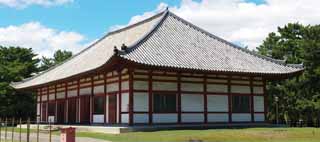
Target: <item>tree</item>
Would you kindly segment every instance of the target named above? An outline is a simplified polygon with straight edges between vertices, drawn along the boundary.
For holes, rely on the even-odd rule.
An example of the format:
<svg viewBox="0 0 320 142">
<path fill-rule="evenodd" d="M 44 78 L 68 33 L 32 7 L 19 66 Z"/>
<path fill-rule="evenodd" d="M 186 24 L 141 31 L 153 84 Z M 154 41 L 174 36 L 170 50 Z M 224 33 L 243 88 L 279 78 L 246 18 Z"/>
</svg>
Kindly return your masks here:
<svg viewBox="0 0 320 142">
<path fill-rule="evenodd" d="M 40 70 L 43 71 L 49 69 L 49 68 L 61 63 L 68 59 L 72 56 L 72 52 L 63 50 L 64 51 L 60 50 L 58 50 L 54 53 L 53 58 L 42 57 L 41 62 Z"/>
<path fill-rule="evenodd" d="M 30 113 L 34 112 L 34 107 L 35 101 L 34 96 L 26 94 L 21 94 L 20 92 L 16 92 L 10 85 L 11 82 L 15 82 L 20 81 L 24 78 L 32 77 L 32 73 L 33 74 L 38 72 L 37 63 L 38 65 L 39 60 L 35 58 L 37 55 L 33 53 L 32 49 L 23 48 L 19 47 L 6 47 L 0 46 L 0 115 L 22 116 L 26 116 L 30 111 Z"/>
</svg>

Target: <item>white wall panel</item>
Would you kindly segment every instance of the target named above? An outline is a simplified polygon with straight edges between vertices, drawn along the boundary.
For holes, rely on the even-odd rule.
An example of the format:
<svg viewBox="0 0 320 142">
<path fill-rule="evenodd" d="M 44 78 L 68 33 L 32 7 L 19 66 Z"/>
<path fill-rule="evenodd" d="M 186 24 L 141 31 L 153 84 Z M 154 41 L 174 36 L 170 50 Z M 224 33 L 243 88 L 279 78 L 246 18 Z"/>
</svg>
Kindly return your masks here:
<svg viewBox="0 0 320 142">
<path fill-rule="evenodd" d="M 181 91 L 190 91 L 203 92 L 203 88 L 204 90 L 203 84 L 197 83 L 181 83 Z"/>
<path fill-rule="evenodd" d="M 41 99 L 42 97 L 42 101 L 46 101 L 47 99 L 47 95 L 42 95 Z"/>
<path fill-rule="evenodd" d="M 65 98 L 65 92 L 57 92 L 56 96 L 57 94 L 57 99 L 60 99 Z M 78 93 L 75 93 L 75 97 L 77 94 Z M 68 95 L 70 96 L 69 93 Z M 70 91 L 69 90 L 69 92 L 70 92 Z M 72 95 L 72 94 L 71 93 L 71 95 Z"/>
<path fill-rule="evenodd" d="M 264 96 L 254 96 L 254 112 L 264 112 Z"/>
<path fill-rule="evenodd" d="M 204 114 L 202 113 L 182 113 L 181 116 L 181 121 L 184 122 L 204 122 Z"/>
<path fill-rule="evenodd" d="M 37 103 L 37 115 L 40 115 L 40 103 Z"/>
<path fill-rule="evenodd" d="M 228 86 L 227 85 L 217 84 L 207 84 L 207 92 L 212 92 L 223 93 L 227 93 L 228 91 Z"/>
<path fill-rule="evenodd" d="M 250 94 L 251 92 L 250 87 L 248 86 L 232 85 L 231 86 L 231 92 L 234 93 L 243 93 Z"/>
<path fill-rule="evenodd" d="M 55 122 L 55 116 L 48 116 L 48 122 L 53 123 Z"/>
<path fill-rule="evenodd" d="M 68 96 L 67 97 L 74 97 L 77 96 L 77 90 L 71 90 L 71 91 L 68 91 L 68 93 L 67 94 Z M 61 92 L 57 94 L 57 97 L 58 97 L 58 94 L 61 95 L 62 98 L 62 95 L 65 95 L 65 93 L 64 92 Z M 90 90 L 91 93 L 91 90 Z M 80 91 L 79 94 L 80 94 Z M 59 97 L 60 97 L 60 96 Z"/>
<path fill-rule="evenodd" d="M 104 85 L 99 85 L 101 86 L 95 86 L 94 89 L 94 94 L 103 93 L 104 93 Z"/>
<path fill-rule="evenodd" d="M 119 84 L 117 83 L 113 83 L 111 84 L 107 84 L 107 92 L 113 92 L 118 91 L 119 87 Z"/>
<path fill-rule="evenodd" d="M 133 84 L 134 84 L 133 87 L 134 89 L 139 90 L 148 90 L 148 82 L 146 81 L 134 81 Z"/>
<path fill-rule="evenodd" d="M 254 117 L 255 122 L 261 122 L 265 121 L 265 115 L 262 113 L 256 113 L 255 112 Z"/>
<path fill-rule="evenodd" d="M 233 113 L 232 116 L 232 121 L 235 122 L 247 122 L 251 121 L 251 114 L 249 113 Z"/>
<path fill-rule="evenodd" d="M 49 100 L 55 100 L 55 94 L 49 94 Z"/>
<path fill-rule="evenodd" d="M 133 104 L 134 108 L 134 111 L 148 111 L 148 93 L 139 93 L 135 92 L 134 95 L 134 106 Z"/>
<path fill-rule="evenodd" d="M 181 110 L 184 111 L 204 111 L 204 96 L 201 94 L 182 94 L 181 97 Z"/>
<path fill-rule="evenodd" d="M 133 117 L 134 124 L 135 123 L 148 123 L 149 121 L 149 115 L 147 114 L 133 114 L 134 119 Z"/>
<path fill-rule="evenodd" d="M 172 113 L 168 114 L 153 114 L 153 123 L 177 123 L 177 114 L 175 113 Z"/>
<path fill-rule="evenodd" d="M 121 90 L 129 90 L 129 81 L 124 81 L 122 82 L 121 83 Z"/>
<path fill-rule="evenodd" d="M 171 82 L 153 82 L 152 88 L 154 89 L 152 90 L 159 90 L 172 91 L 176 91 L 177 89 L 177 83 Z"/>
<path fill-rule="evenodd" d="M 93 117 L 93 123 L 104 123 L 104 115 L 98 115 L 94 114 Z"/>
<path fill-rule="evenodd" d="M 129 118 L 128 114 L 121 114 L 121 123 L 129 123 Z"/>
<path fill-rule="evenodd" d="M 89 88 L 82 88 L 80 89 L 80 93 L 78 94 L 83 95 L 91 95 L 92 94 L 91 91 L 91 87 L 87 87 Z"/>
<path fill-rule="evenodd" d="M 263 87 L 259 87 L 255 86 L 254 88 L 253 86 L 253 93 L 256 94 L 263 94 L 264 92 Z"/>
<path fill-rule="evenodd" d="M 208 122 L 228 122 L 229 120 L 229 118 L 228 113 L 224 113 L 226 114 L 208 114 Z"/>
<path fill-rule="evenodd" d="M 224 112 L 228 111 L 228 96 L 226 95 L 207 95 L 207 108 L 209 112 Z"/>
<path fill-rule="evenodd" d="M 122 93 L 121 100 L 121 111 L 124 112 L 128 112 L 129 110 L 128 106 L 129 108 L 129 94 L 127 93 Z"/>
</svg>

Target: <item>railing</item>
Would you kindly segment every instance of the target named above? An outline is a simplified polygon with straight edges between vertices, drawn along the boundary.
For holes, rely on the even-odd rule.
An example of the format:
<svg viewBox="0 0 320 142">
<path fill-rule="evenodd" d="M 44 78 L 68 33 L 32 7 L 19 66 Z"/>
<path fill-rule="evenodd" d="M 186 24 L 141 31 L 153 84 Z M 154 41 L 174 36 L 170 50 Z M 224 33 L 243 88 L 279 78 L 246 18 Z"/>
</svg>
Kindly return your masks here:
<svg viewBox="0 0 320 142">
<path fill-rule="evenodd" d="M 31 121 L 30 118 L 24 121 L 20 118 L 19 119 L 13 118 L 0 118 L 0 142 L 40 142 L 40 123 L 42 122 L 36 121 Z M 51 123 L 47 123 L 47 128 L 49 129 L 42 129 L 44 130 L 49 133 L 45 135 L 45 136 L 48 141 L 48 142 L 52 142 L 52 127 Z M 36 136 L 32 138 L 30 136 L 31 133 L 30 132 L 32 129 L 32 133 L 36 133 Z M 30 129 L 31 124 L 35 124 L 32 126 L 36 126 L 36 128 Z M 25 140 L 23 137 L 22 139 L 22 134 L 25 134 Z M 26 126 L 26 128 L 22 128 L 22 124 Z"/>
</svg>

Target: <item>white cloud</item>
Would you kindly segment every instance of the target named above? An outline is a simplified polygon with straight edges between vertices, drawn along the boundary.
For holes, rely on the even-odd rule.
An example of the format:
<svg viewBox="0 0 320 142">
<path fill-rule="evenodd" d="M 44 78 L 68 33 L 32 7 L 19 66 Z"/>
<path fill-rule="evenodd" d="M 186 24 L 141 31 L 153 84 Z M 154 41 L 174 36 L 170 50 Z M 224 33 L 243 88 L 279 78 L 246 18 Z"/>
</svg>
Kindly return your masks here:
<svg viewBox="0 0 320 142">
<path fill-rule="evenodd" d="M 241 0 L 204 0 L 199 2 L 190 0 L 182 0 L 179 6 L 169 8 L 174 13 L 208 31 L 227 40 L 247 46 L 251 49 L 255 49 L 259 45 L 260 45 L 270 32 L 276 31 L 278 26 L 283 26 L 290 22 L 299 22 L 303 24 L 320 24 L 320 0 L 267 0 L 262 4 L 257 4 Z M 134 22 L 148 17 L 153 14 L 157 13 L 161 7 L 167 4 L 161 3 L 156 10 L 132 17 L 129 23 L 130 24 Z"/>
<path fill-rule="evenodd" d="M 32 48 L 39 56 L 44 56 L 51 57 L 55 51 L 60 49 L 65 50 L 71 51 L 75 53 L 78 52 L 85 47 L 86 44 L 84 43 L 85 37 L 80 34 L 75 32 L 61 31 L 46 27 L 42 25 L 38 22 L 31 22 L 16 26 L 0 27 L 0 45 L 7 46 L 19 46 L 28 48 Z"/>
<path fill-rule="evenodd" d="M 31 5 L 35 5 L 46 6 L 46 7 L 51 6 L 64 4 L 73 2 L 73 0 L 0 0 L 0 5 L 8 6 L 9 7 L 20 8 L 24 8 Z"/>
</svg>

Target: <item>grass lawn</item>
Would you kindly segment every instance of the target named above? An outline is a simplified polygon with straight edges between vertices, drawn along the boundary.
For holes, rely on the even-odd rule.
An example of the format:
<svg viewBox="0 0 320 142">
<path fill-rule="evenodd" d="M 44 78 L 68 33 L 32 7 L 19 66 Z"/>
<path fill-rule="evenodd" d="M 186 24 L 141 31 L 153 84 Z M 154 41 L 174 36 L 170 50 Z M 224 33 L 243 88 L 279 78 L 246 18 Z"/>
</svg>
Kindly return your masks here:
<svg viewBox="0 0 320 142">
<path fill-rule="evenodd" d="M 201 140 L 211 142 L 320 142 L 320 129 L 314 128 L 245 128 L 243 129 L 222 129 L 200 130 L 170 130 L 166 131 L 146 132 L 135 132 L 116 135 L 96 133 L 78 132 L 76 136 L 83 137 L 88 137 L 106 140 L 109 140 L 115 142 L 186 142 L 190 140 Z"/>
</svg>

